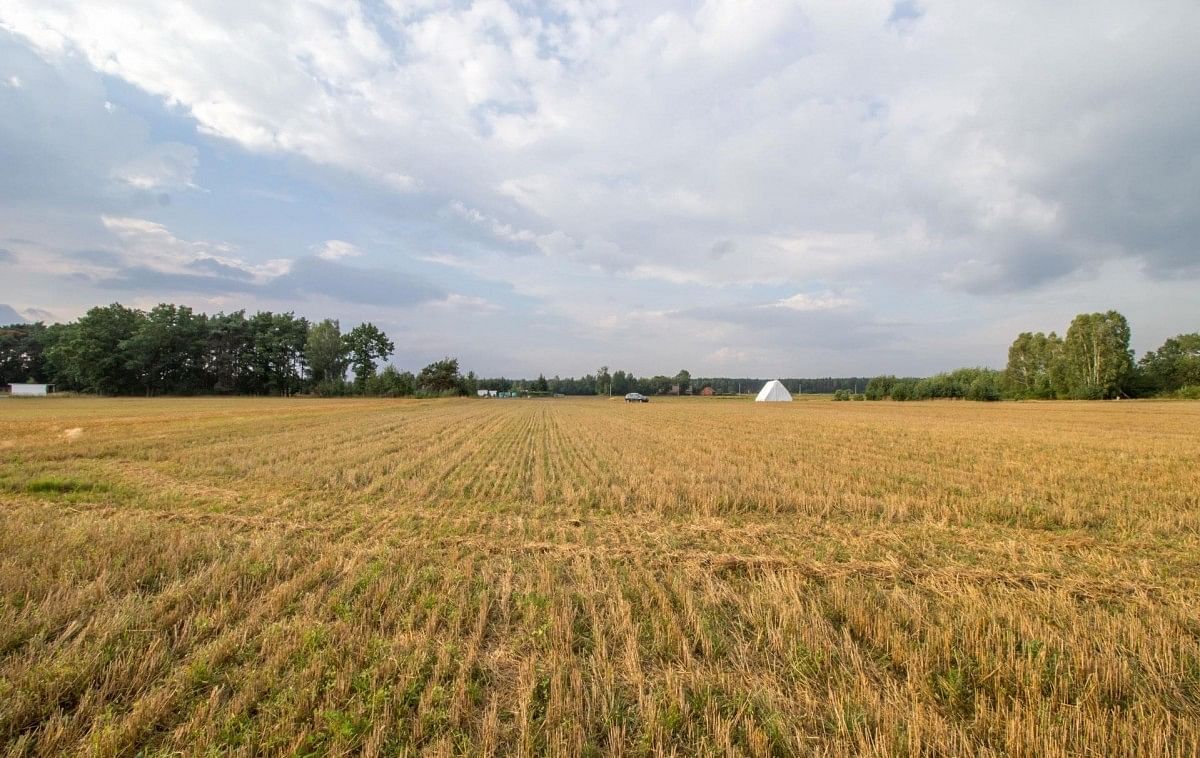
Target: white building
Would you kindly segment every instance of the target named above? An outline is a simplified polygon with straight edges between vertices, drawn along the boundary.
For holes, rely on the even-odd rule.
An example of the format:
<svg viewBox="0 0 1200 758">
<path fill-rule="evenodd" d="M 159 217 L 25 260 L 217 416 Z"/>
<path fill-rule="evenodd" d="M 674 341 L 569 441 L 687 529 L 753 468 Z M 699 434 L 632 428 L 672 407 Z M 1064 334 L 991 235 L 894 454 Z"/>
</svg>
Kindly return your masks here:
<svg viewBox="0 0 1200 758">
<path fill-rule="evenodd" d="M 43 396 L 48 394 L 52 385 L 46 384 L 22 383 L 14 383 L 10 385 L 12 396 Z"/>
</svg>

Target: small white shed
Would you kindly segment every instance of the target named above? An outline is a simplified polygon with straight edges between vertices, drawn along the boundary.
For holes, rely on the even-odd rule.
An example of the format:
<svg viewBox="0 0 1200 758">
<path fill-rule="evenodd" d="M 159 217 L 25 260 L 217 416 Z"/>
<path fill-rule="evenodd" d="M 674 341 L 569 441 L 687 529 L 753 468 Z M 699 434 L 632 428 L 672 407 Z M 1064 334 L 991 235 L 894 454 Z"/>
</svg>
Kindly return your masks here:
<svg viewBox="0 0 1200 758">
<path fill-rule="evenodd" d="M 13 383 L 10 386 L 12 396 L 44 396 L 48 394 L 52 385 L 47 384 L 25 383 Z"/>
</svg>

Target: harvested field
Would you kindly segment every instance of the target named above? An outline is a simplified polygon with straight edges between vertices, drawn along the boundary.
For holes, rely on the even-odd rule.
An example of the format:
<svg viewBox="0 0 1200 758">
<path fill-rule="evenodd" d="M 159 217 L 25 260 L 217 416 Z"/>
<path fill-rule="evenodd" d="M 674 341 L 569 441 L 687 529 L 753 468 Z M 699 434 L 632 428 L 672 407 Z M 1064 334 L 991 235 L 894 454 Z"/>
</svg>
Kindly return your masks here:
<svg viewBox="0 0 1200 758">
<path fill-rule="evenodd" d="M 0 401 L 0 746 L 10 755 L 246 752 L 491 754 L 1180 755 L 1200 754 L 1200 402 L 835 403 L 820 399 L 773 405 L 699 398 L 630 405 L 601 399 L 512 400 L 58 399 Z"/>
</svg>

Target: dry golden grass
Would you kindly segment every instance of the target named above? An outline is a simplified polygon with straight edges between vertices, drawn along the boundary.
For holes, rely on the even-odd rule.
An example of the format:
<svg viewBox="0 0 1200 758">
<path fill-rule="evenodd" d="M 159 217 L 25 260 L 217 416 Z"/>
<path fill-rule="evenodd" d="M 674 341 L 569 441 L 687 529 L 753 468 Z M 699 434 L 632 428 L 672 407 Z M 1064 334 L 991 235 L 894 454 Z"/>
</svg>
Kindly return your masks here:
<svg viewBox="0 0 1200 758">
<path fill-rule="evenodd" d="M 782 406 L 700 398 L 635 405 L 603 400 L 49 400 L 0 402 L 0 744 L 8 754 L 394 753 L 473 754 L 1197 755 L 1200 751 L 1200 403 L 834 403 L 816 399 Z"/>
</svg>

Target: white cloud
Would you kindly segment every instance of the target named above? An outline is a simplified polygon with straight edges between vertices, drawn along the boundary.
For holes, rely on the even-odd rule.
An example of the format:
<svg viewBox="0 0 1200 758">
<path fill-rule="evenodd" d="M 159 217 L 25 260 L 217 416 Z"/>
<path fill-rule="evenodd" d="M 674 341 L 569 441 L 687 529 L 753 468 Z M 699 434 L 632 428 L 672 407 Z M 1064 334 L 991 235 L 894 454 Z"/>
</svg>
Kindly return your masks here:
<svg viewBox="0 0 1200 758">
<path fill-rule="evenodd" d="M 468 207 L 460 201 L 456 200 L 450 203 L 448 208 L 451 213 L 487 230 L 496 238 L 510 242 L 525 243 L 532 242 L 538 239 L 538 235 L 530 230 L 514 228 L 511 224 L 503 223 L 496 218 L 477 209 Z"/>
<path fill-rule="evenodd" d="M 504 310 L 501 306 L 482 297 L 451 293 L 442 300 L 430 303 L 428 307 L 435 307 L 475 314 L 491 314 Z"/>
<path fill-rule="evenodd" d="M 449 6 L 395 3 L 369 18 L 358 3 L 227 4 L 165 10 L 152 0 L 105 6 L 74 0 L 12 0 L 0 15 L 0 23 L 51 57 L 76 49 L 100 71 L 121 77 L 186 109 L 204 130 L 254 150 L 288 152 L 354 171 L 398 192 L 450 196 L 450 210 L 506 242 L 569 252 L 580 262 L 676 281 L 728 282 L 729 268 L 688 260 L 720 240 L 825 240 L 829 245 L 778 244 L 787 278 L 803 280 L 808 266 L 863 261 L 862 237 L 896 257 L 949 268 L 967 241 L 1005 255 L 1013 229 L 1054 240 L 1090 234 L 1089 209 L 1055 186 L 1105 141 L 1117 140 L 1100 164 L 1165 127 L 1129 122 L 1124 106 L 1151 114 L 1195 99 L 1179 88 L 1200 57 L 1181 30 L 1200 20 L 1195 4 L 1169 1 L 1154 9 L 1112 1 L 1081 11 L 1063 5 L 927 2 L 897 25 L 891 1 L 762 3 L 750 15 L 733 0 L 707 0 L 682 9 L 578 2 L 545 17 L 497 0 Z M 1104 50 L 1114 43 L 1143 53 L 1118 65 Z M 1109 254 L 1157 255 L 1132 239 Z M 130 171 L 133 184 L 157 182 L 158 172 Z M 1114 199 L 1109 211 L 1124 216 L 1140 211 Z M 927 232 L 919 242 L 908 234 L 917 225 Z M 1176 166 L 1183 184 L 1197 177 Z"/>
<path fill-rule="evenodd" d="M 293 267 L 290 259 L 273 259 L 255 265 L 233 254 L 233 248 L 227 244 L 202 241 L 191 241 L 178 238 L 162 224 L 143 219 L 130 217 L 103 216 L 101 220 L 105 228 L 117 238 L 120 250 L 129 264 L 148 268 L 161 273 L 193 275 L 214 268 L 241 275 L 258 282 L 264 282 L 287 273 Z"/>
<path fill-rule="evenodd" d="M 190 145 L 173 142 L 157 143 L 141 155 L 117 167 L 113 173 L 115 179 L 136 189 L 153 191 L 195 188 L 192 179 L 198 163 L 198 150 Z"/>
<path fill-rule="evenodd" d="M 855 300 L 829 292 L 822 292 L 818 293 L 798 293 L 770 305 L 769 307 L 785 308 L 796 311 L 807 312 L 827 311 L 850 307 L 856 304 Z"/>
<path fill-rule="evenodd" d="M 740 366 L 744 366 L 750 357 L 750 353 L 746 350 L 728 346 L 723 346 L 711 352 L 706 356 L 707 362 L 711 365 L 715 365 L 726 369 L 731 368 L 735 369 Z"/>
<path fill-rule="evenodd" d="M 362 250 L 353 244 L 345 241 L 336 240 L 328 240 L 318 247 L 317 252 L 317 256 L 323 259 L 334 261 L 350 257 L 357 257 L 363 254 Z"/>
<path fill-rule="evenodd" d="M 15 89 L 19 89 L 23 87 L 23 82 L 21 78 L 15 74 L 8 77 L 5 83 L 8 87 Z"/>
<path fill-rule="evenodd" d="M 736 0 L 628 4 L 588 0 L 556 5 L 552 14 L 504 0 L 367 4 L 303 0 L 285 5 L 223 1 L 186 6 L 150 0 L 105 4 L 75 0 L 5 0 L 0 25 L 47 59 L 79 61 L 161 98 L 206 133 L 255 153 L 302 158 L 359 177 L 389 208 L 402 207 L 437 228 L 410 248 L 455 276 L 477 278 L 537 302 L 530 307 L 601 343 L 609 313 L 675 312 L 694 302 L 753 310 L 759 317 L 803 314 L 922 321 L 929 311 L 1043 288 L 1076 286 L 1112 261 L 1132 262 L 1157 280 L 1200 275 L 1200 219 L 1189 201 L 1200 184 L 1200 163 L 1181 159 L 1200 150 L 1200 104 L 1191 85 L 1200 55 L 1189 33 L 1200 24 L 1200 5 L 1190 1 L 1069 3 L 927 0 L 898 15 L 891 0 L 764 0 L 750 12 Z M 195 154 L 164 145 L 144 155 L 130 147 L 112 174 L 129 187 L 182 189 L 195 180 Z M 717 355 L 707 333 L 679 337 L 681 350 Z M 338 261 L 359 251 L 332 239 L 317 254 Z M 235 257 L 228 251 L 181 248 L 183 254 Z M 756 304 L 791 291 L 770 314 Z"/>
</svg>

